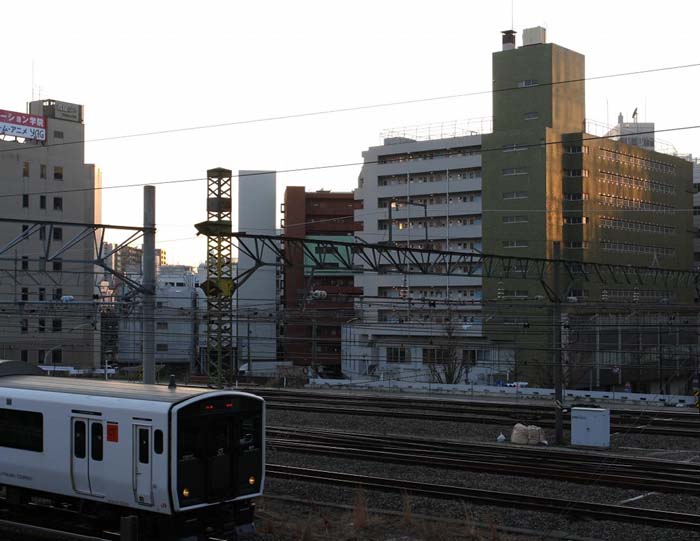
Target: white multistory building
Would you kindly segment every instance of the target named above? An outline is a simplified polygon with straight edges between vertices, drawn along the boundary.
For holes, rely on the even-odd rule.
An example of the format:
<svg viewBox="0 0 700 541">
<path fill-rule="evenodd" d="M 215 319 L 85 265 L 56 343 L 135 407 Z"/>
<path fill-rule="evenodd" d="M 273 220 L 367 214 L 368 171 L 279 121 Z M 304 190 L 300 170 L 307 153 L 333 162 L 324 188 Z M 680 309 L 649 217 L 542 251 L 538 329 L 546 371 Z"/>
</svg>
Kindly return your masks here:
<svg viewBox="0 0 700 541">
<path fill-rule="evenodd" d="M 434 382 L 444 377 L 435 373 L 446 365 L 462 363 L 463 369 L 452 383 L 470 381 L 492 381 L 508 371 L 512 363 L 512 351 L 500 351 L 483 337 L 481 311 L 482 277 L 400 274 L 401 268 L 387 268 L 391 273 L 358 273 L 355 278 L 355 286 L 363 288 L 363 299 L 356 302 L 357 318 L 343 327 L 343 372 L 354 379 L 389 378 Z M 425 129 L 426 136 L 414 132 L 410 138 L 400 133 L 384 139 L 384 145 L 369 148 L 363 154 L 364 162 L 355 196 L 362 204 L 362 208 L 355 211 L 355 220 L 363 226 L 356 236 L 369 243 L 387 243 L 403 246 L 472 253 L 480 252 L 482 243 L 481 162 L 481 135 L 465 130 L 434 140 L 435 131 Z"/>
<path fill-rule="evenodd" d="M 201 356 L 204 319 L 206 311 L 206 298 L 202 290 L 195 285 L 196 274 L 191 267 L 180 265 L 162 265 L 159 270 L 156 288 L 155 331 L 155 361 L 158 368 L 194 372 Z M 120 307 L 118 350 L 113 359 L 121 365 L 131 365 L 140 366 L 143 360 L 142 307 L 140 302 L 129 303 L 121 302 Z"/>
</svg>

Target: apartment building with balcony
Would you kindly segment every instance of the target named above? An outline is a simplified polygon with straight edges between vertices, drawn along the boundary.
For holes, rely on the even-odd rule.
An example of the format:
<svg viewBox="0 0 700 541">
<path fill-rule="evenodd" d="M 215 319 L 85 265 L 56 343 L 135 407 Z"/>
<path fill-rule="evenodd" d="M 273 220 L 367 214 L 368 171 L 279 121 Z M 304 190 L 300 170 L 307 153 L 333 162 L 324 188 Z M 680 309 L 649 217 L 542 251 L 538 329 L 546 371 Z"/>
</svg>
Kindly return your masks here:
<svg viewBox="0 0 700 541">
<path fill-rule="evenodd" d="M 343 372 L 354 378 L 391 377 L 429 381 L 435 377 L 431 370 L 439 360 L 462 362 L 465 368 L 458 383 L 487 373 L 490 381 L 508 371 L 512 364 L 512 351 L 507 347 L 492 348 L 482 331 L 482 278 L 477 277 L 400 274 L 401 268 L 388 268 L 385 274 L 362 273 L 355 275 L 355 285 L 363 289 L 363 298 L 355 303 L 356 320 L 343 327 Z M 484 124 L 482 120 L 476 124 L 455 125 L 447 137 L 443 130 L 392 130 L 380 145 L 363 152 L 364 162 L 355 196 L 361 207 L 355 211 L 355 221 L 362 226 L 356 235 L 366 242 L 473 253 L 481 252 L 483 243 L 482 182 L 482 136 L 475 131 Z"/>
<path fill-rule="evenodd" d="M 341 325 L 354 317 L 354 301 L 363 291 L 353 283 L 353 275 L 345 271 L 333 269 L 333 261 L 323 269 L 313 269 L 305 263 L 307 258 L 299 251 L 285 247 L 285 257 L 293 263 L 284 267 L 282 309 L 282 341 L 286 360 L 298 366 L 310 366 L 320 374 L 339 374 L 341 370 Z M 354 220 L 354 210 L 360 208 L 360 203 L 355 200 L 352 192 L 333 192 L 322 190 L 307 193 L 304 187 L 291 186 L 286 188 L 281 210 L 283 215 L 281 227 L 285 236 L 315 240 L 349 241 L 360 227 Z M 322 249 L 311 244 L 310 249 Z"/>
</svg>

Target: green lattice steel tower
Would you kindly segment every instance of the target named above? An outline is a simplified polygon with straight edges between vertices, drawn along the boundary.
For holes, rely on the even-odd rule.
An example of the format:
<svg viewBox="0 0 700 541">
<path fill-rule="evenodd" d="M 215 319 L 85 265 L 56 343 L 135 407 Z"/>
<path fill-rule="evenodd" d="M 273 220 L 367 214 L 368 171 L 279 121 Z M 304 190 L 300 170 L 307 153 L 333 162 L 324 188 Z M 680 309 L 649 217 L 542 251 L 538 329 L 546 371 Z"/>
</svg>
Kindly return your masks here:
<svg viewBox="0 0 700 541">
<path fill-rule="evenodd" d="M 207 296 L 207 364 L 206 368 L 210 385 L 220 386 L 231 382 L 237 369 L 233 346 L 233 317 L 232 300 L 233 290 L 232 241 L 231 243 L 232 174 L 231 170 L 220 168 L 207 170 L 208 183 L 207 190 L 207 221 L 195 224 L 198 233 L 207 236 L 207 279 L 201 286 Z"/>
</svg>

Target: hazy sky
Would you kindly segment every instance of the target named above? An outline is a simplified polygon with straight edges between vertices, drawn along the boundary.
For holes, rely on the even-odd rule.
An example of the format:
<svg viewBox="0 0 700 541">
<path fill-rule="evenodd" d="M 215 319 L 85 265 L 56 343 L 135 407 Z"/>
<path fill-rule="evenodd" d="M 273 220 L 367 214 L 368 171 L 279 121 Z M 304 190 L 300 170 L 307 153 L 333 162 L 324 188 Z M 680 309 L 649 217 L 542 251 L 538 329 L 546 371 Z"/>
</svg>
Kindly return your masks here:
<svg viewBox="0 0 700 541">
<path fill-rule="evenodd" d="M 511 26 L 511 1 L 368 1 L 188 2 L 172 1 L 68 2 L 64 1 L 3 2 L 3 82 L 0 109 L 23 111 L 32 94 L 32 63 L 35 96 L 84 104 L 87 139 L 232 122 L 255 118 L 489 90 L 491 86 L 491 53 L 501 49 L 500 31 Z M 142 220 L 142 188 L 112 189 L 121 185 L 205 177 L 208 168 L 251 169 L 284 169 L 361 161 L 361 150 L 380 143 L 379 132 L 385 128 L 491 116 L 491 98 L 489 94 L 307 118 L 195 130 L 136 138 L 88 143 L 85 158 L 103 170 L 103 223 L 140 224 Z M 520 46 L 523 27 L 546 26 L 548 40 L 585 54 L 587 75 L 592 76 L 700 62 L 697 34 L 700 3 L 689 1 L 601 1 L 574 2 L 514 0 L 514 25 Z M 658 129 L 700 124 L 697 108 L 700 68 L 587 82 L 587 118 L 613 123 L 621 110 L 628 118 L 637 106 L 642 120 L 655 121 Z M 169 263 L 197 264 L 205 258 L 205 242 L 195 239 L 194 223 L 205 219 L 205 180 L 157 187 L 158 245 L 167 250 Z M 305 185 L 309 189 L 353 190 L 360 166 L 328 170 L 278 175 L 278 203 L 286 185 Z M 659 136 L 674 143 L 679 151 L 700 154 L 700 129 Z"/>
</svg>

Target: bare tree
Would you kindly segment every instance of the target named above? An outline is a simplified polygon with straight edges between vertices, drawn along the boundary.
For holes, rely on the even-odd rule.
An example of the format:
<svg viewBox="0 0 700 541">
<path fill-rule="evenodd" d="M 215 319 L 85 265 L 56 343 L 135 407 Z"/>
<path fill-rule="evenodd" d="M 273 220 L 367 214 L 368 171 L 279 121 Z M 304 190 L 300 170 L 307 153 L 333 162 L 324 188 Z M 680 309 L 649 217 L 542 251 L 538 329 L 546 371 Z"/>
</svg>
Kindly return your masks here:
<svg viewBox="0 0 700 541">
<path fill-rule="evenodd" d="M 457 329 L 452 317 L 448 317 L 444 327 L 445 340 L 432 350 L 432 358 L 428 359 L 428 366 L 430 373 L 432 382 L 437 383 L 455 384 L 464 382 L 469 370 L 469 366 L 464 358 L 457 334 Z"/>
</svg>

